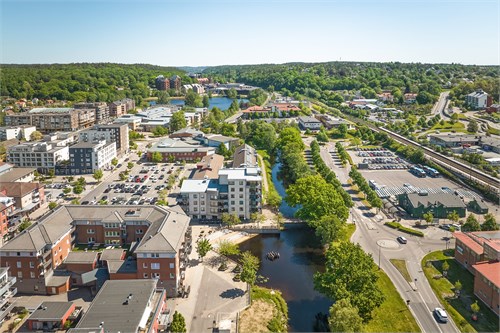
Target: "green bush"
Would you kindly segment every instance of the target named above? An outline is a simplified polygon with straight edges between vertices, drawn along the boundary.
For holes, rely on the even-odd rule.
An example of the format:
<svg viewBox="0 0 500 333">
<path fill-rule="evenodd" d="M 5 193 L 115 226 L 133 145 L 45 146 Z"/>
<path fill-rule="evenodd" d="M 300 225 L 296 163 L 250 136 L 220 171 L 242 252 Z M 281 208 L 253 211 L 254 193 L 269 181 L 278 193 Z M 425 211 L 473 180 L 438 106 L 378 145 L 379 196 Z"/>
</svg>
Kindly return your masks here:
<svg viewBox="0 0 500 333">
<path fill-rule="evenodd" d="M 424 237 L 424 235 L 421 231 L 406 227 L 397 222 L 386 222 L 385 225 L 394 229 L 413 235 L 420 237 Z"/>
</svg>

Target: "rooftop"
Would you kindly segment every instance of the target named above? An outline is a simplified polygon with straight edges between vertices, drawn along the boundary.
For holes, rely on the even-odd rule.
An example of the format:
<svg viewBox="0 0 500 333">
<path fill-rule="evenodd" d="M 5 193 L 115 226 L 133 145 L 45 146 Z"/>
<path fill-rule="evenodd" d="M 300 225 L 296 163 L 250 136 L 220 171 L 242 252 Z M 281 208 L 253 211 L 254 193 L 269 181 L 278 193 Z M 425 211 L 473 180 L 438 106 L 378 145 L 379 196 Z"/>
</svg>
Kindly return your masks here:
<svg viewBox="0 0 500 333">
<path fill-rule="evenodd" d="M 257 157 L 257 153 L 255 149 L 247 144 L 243 144 L 235 149 L 233 156 L 233 168 L 246 167 L 258 167 Z"/>
<path fill-rule="evenodd" d="M 126 252 L 122 249 L 104 249 L 102 252 L 100 260 L 103 261 L 118 260 L 122 260 L 124 256 L 124 252 Z"/>
<path fill-rule="evenodd" d="M 193 145 L 180 140 L 176 139 L 167 138 L 159 141 L 152 146 L 148 151 L 151 152 L 191 152 L 195 151 L 204 152 L 208 152 L 212 151 L 215 152 L 215 148 L 211 147 L 207 147 L 200 145 Z"/>
<path fill-rule="evenodd" d="M 309 116 L 301 116 L 297 118 L 300 122 L 307 123 L 321 123 L 320 121 L 313 117 Z"/>
<path fill-rule="evenodd" d="M 211 154 L 213 155 L 208 155 L 203 157 L 201 161 L 197 164 L 197 168 L 194 173 L 191 179 L 214 179 L 218 178 L 218 171 L 222 168 L 224 161 L 224 156 L 216 154 Z"/>
<path fill-rule="evenodd" d="M 483 276 L 489 281 L 495 285 L 497 289 L 500 288 L 500 262 L 496 261 L 494 262 L 484 262 L 473 265 L 473 267 L 476 271 L 477 272 Z"/>
<path fill-rule="evenodd" d="M 481 137 L 479 136 L 474 135 L 458 134 L 438 134 L 440 135 L 434 134 L 432 134 L 429 136 L 443 141 L 451 142 L 468 141 L 475 141 L 473 140 L 479 141 Z"/>
<path fill-rule="evenodd" d="M 65 264 L 90 264 L 94 263 L 97 259 L 98 252 L 94 252 L 70 251 L 66 259 L 64 261 Z"/>
<path fill-rule="evenodd" d="M 76 109 L 72 108 L 34 108 L 27 112 L 31 114 L 40 113 L 68 113 Z"/>
<path fill-rule="evenodd" d="M 52 302 L 46 301 L 41 304 L 31 315 L 27 320 L 36 320 L 40 321 L 51 320 L 60 320 L 71 310 L 74 305 L 73 302 Z"/>
<path fill-rule="evenodd" d="M 76 326 L 77 329 L 98 329 L 101 325 L 105 332 L 137 332 L 141 329 L 145 329 L 151 312 L 155 310 L 157 306 L 153 301 L 156 288 L 156 281 L 152 279 L 145 280 L 107 280 L 92 302 L 89 308 Z"/>
<path fill-rule="evenodd" d="M 5 182 L 3 180 L 3 174 L 2 177 L 2 182 L 0 182 L 0 191 L 6 191 L 6 196 L 17 197 L 22 197 L 44 186 L 41 183 L 35 182 L 13 182 L 9 181 Z"/>
<path fill-rule="evenodd" d="M 464 203 L 457 195 L 449 193 L 438 193 L 440 194 L 429 193 L 426 195 L 419 195 L 419 193 L 408 193 L 407 196 L 411 203 L 412 203 L 413 207 L 417 207 L 421 205 L 425 207 L 440 204 L 447 207 L 465 207 Z"/>
<path fill-rule="evenodd" d="M 24 177 L 32 173 L 37 169 L 33 168 L 13 168 L 13 169 L 0 175 L 0 182 L 14 182 L 19 179 Z"/>
</svg>

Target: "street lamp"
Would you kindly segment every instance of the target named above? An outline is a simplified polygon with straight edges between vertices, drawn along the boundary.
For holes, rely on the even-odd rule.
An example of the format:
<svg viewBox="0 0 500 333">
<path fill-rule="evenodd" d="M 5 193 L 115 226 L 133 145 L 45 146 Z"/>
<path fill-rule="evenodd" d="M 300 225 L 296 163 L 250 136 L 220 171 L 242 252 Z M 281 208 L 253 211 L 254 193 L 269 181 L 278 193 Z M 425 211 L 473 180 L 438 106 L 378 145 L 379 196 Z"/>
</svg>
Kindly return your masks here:
<svg viewBox="0 0 500 333">
<path fill-rule="evenodd" d="M 377 243 L 379 249 L 378 258 L 379 259 L 378 262 L 378 268 L 380 271 L 381 261 L 381 248 L 380 244 Z"/>
</svg>

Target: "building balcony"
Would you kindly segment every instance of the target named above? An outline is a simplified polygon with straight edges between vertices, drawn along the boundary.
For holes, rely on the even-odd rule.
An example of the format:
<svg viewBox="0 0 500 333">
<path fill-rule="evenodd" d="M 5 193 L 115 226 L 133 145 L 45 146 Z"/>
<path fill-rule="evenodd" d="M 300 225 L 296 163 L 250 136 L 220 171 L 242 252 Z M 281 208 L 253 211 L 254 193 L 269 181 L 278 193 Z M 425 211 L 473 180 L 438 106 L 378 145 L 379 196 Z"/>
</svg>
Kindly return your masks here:
<svg viewBox="0 0 500 333">
<path fill-rule="evenodd" d="M 0 296 L 4 295 L 5 293 L 9 291 L 9 290 L 17 281 L 16 277 L 12 276 L 9 276 L 5 282 L 0 285 Z"/>
</svg>

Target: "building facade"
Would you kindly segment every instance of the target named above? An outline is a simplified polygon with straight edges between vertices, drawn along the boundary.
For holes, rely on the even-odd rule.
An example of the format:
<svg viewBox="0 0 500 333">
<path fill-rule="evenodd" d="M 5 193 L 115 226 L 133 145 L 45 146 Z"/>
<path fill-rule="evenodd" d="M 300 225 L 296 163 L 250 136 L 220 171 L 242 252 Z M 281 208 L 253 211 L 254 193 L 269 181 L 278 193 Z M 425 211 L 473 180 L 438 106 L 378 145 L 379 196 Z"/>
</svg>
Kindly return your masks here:
<svg viewBox="0 0 500 333">
<path fill-rule="evenodd" d="M 60 131 L 64 132 L 69 131 L 75 131 L 93 126 L 96 120 L 95 115 L 95 111 L 92 109 L 58 108 L 35 108 L 29 111 L 5 116 L 5 124 L 8 126 L 15 126 L 28 125 L 35 126 L 37 130 L 43 133 L 48 133 Z"/>
<path fill-rule="evenodd" d="M 210 155 L 215 153 L 215 148 L 194 144 L 190 144 L 180 140 L 167 138 L 169 139 L 164 139 L 154 144 L 147 152 L 147 157 L 148 161 L 153 161 L 153 154 L 158 153 L 162 155 L 162 162 L 177 161 L 192 161 L 201 160 L 205 156 Z"/>
<path fill-rule="evenodd" d="M 404 193 L 398 196 L 399 205 L 404 209 L 405 209 L 410 216 L 418 218 L 423 218 L 423 215 L 429 212 L 432 213 L 434 218 L 445 218 L 454 211 L 458 214 L 459 217 L 465 217 L 466 213 L 466 204 L 456 195 L 449 193 L 432 194 L 430 193 Z"/>
<path fill-rule="evenodd" d="M 23 143 L 9 147 L 7 151 L 7 161 L 19 167 L 28 167 L 35 168 L 40 172 L 45 173 L 55 168 L 58 163 L 69 160 L 69 148 L 66 146 L 55 146 L 54 144 L 47 142 L 37 142 L 33 143 Z"/>
<path fill-rule="evenodd" d="M 86 130 L 79 132 L 79 142 L 89 142 L 100 141 L 104 140 L 107 142 L 112 142 L 116 143 L 116 147 L 117 155 L 120 156 L 129 151 L 129 146 L 129 137 L 128 139 L 129 128 L 127 124 L 119 123 L 113 123 L 115 124 L 99 125 L 95 126 L 91 129 Z"/>
<path fill-rule="evenodd" d="M 36 131 L 36 127 L 35 126 L 27 125 L 19 125 L 21 126 L 1 127 L 0 128 L 0 141 L 4 141 L 13 139 L 29 141 L 32 139 L 30 137 L 32 133 Z"/>
<path fill-rule="evenodd" d="M 170 88 L 170 80 L 162 75 L 159 75 L 155 80 L 155 85 L 157 90 L 163 90 L 161 91 L 169 90 Z"/>
<path fill-rule="evenodd" d="M 109 108 L 109 113 L 110 117 L 119 117 L 125 114 L 134 109 L 135 109 L 135 102 L 133 99 L 127 98 L 122 100 L 121 100 L 110 103 Z"/>
<path fill-rule="evenodd" d="M 86 142 L 81 142 L 69 147 L 70 167 L 72 174 L 91 174 L 98 170 L 104 170 L 111 167 L 111 161 L 117 156 L 116 151 L 116 142 L 107 142 L 103 139 L 102 141 Z"/>
<path fill-rule="evenodd" d="M 103 124 L 108 122 L 109 120 L 109 106 L 104 102 L 94 102 L 92 103 L 77 103 L 72 106 L 76 109 L 90 109 L 94 110 L 95 116 L 95 124 Z"/>
<path fill-rule="evenodd" d="M 304 130 L 318 130 L 320 129 L 322 125 L 321 121 L 320 121 L 313 117 L 307 116 L 300 116 L 302 117 L 298 117 L 299 127 Z"/>
<path fill-rule="evenodd" d="M 476 91 L 465 96 L 465 103 L 474 109 L 484 109 L 489 106 L 491 105 L 491 99 L 487 93 L 480 89 Z"/>
</svg>

